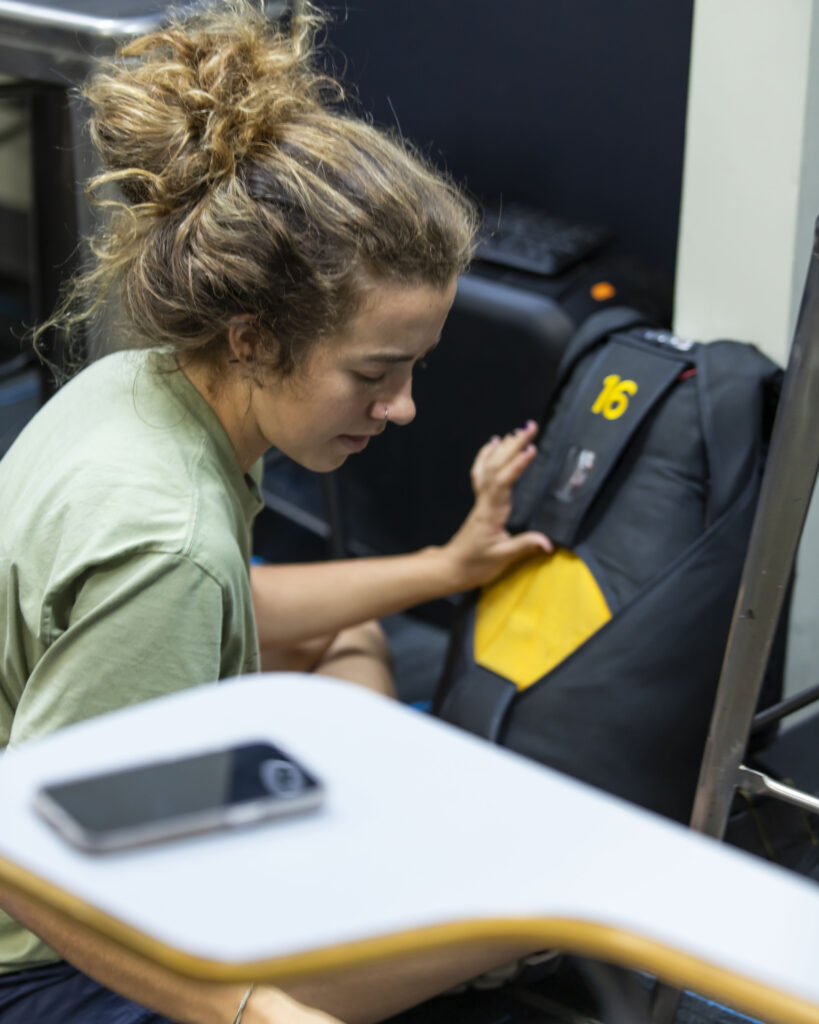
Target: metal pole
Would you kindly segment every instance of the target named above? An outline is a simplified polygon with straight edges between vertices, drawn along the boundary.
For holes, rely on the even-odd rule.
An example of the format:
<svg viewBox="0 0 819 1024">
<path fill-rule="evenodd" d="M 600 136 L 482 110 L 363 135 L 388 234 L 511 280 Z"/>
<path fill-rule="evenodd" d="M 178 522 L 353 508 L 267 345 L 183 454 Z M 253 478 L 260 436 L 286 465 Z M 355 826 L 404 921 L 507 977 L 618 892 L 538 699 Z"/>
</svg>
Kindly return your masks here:
<svg viewBox="0 0 819 1024">
<path fill-rule="evenodd" d="M 819 466 L 819 221 L 816 223 L 813 248 L 793 342 L 727 646 L 691 818 L 691 827 L 718 838 L 723 837 L 764 675 Z"/>
<path fill-rule="evenodd" d="M 784 699 L 756 714 L 753 720 L 753 732 L 755 733 L 771 723 L 778 721 L 819 700 L 819 683 L 793 696 Z"/>
</svg>

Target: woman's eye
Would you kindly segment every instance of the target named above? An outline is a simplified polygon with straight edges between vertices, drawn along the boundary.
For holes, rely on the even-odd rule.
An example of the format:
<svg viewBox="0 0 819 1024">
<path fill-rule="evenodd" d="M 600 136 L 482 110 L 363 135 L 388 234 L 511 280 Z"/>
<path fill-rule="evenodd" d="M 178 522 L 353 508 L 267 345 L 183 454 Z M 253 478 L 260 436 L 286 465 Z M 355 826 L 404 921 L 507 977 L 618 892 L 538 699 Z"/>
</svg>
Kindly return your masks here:
<svg viewBox="0 0 819 1024">
<path fill-rule="evenodd" d="M 378 383 L 384 380 L 386 375 L 385 373 L 381 373 L 374 376 L 365 374 L 360 372 L 354 372 L 354 376 L 362 382 L 373 384 Z"/>
</svg>

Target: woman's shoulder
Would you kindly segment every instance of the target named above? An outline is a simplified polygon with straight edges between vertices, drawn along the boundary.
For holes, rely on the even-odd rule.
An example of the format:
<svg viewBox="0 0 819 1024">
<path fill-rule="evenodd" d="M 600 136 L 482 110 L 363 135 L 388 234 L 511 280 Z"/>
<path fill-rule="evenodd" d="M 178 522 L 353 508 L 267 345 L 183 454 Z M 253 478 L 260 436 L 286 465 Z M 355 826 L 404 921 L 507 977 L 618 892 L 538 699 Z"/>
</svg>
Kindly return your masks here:
<svg viewBox="0 0 819 1024">
<path fill-rule="evenodd" d="M 223 450 L 229 442 L 219 436 L 219 425 L 210 423 L 196 403 L 200 400 L 181 373 L 158 352 L 117 352 L 95 361 L 65 385 L 34 418 L 0 464 L 0 489 L 8 496 L 3 543 L 29 546 L 46 537 L 56 542 L 73 563 L 91 563 L 107 557 L 122 557 L 125 550 L 154 550 L 216 564 L 216 568 L 232 562 L 247 533 L 238 488 L 245 485 L 236 466 L 231 477 L 232 452 Z"/>
<path fill-rule="evenodd" d="M 185 410 L 162 383 L 162 376 L 151 372 L 151 353 L 115 352 L 94 362 L 66 383 L 31 420 L 0 463 L 0 486 L 12 497 L 8 514 L 13 518 L 16 511 L 28 530 L 34 520 L 47 521 L 59 516 L 62 524 L 86 517 L 88 533 L 97 533 L 105 522 L 121 523 L 123 529 L 156 518 L 167 523 L 176 522 L 180 529 L 187 515 L 203 442 L 202 430 L 189 422 Z"/>
<path fill-rule="evenodd" d="M 27 425 L 10 450 L 17 457 L 16 449 L 23 449 L 28 464 L 42 462 L 54 471 L 73 462 L 91 468 L 107 461 L 125 467 L 143 452 L 155 457 L 158 449 L 184 444 L 186 430 L 193 435 L 192 444 L 201 431 L 191 430 L 189 407 L 184 392 L 174 380 L 182 376 L 175 363 L 159 349 L 115 351 L 93 361 L 64 383 Z M 162 463 L 169 457 L 166 451 L 158 456 Z"/>
<path fill-rule="evenodd" d="M 164 350 L 156 348 L 125 348 L 107 352 L 88 362 L 65 381 L 45 408 L 53 404 L 55 399 L 59 399 L 59 406 L 78 401 L 81 397 L 92 398 L 97 401 L 118 400 L 122 396 L 134 392 L 135 387 L 149 388 L 173 372 L 178 372 L 175 362 Z"/>
</svg>

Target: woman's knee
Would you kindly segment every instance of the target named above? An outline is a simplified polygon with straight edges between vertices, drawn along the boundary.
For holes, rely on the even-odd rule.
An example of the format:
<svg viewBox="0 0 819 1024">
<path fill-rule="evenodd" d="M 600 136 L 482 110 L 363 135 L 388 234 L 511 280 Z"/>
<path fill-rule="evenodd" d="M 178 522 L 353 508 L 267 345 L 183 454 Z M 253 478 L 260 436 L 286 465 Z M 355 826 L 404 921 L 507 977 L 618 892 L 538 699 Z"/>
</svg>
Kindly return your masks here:
<svg viewBox="0 0 819 1024">
<path fill-rule="evenodd" d="M 341 631 L 330 646 L 327 653 L 329 654 L 336 648 L 351 648 L 379 659 L 387 664 L 391 664 L 391 655 L 387 637 L 380 623 L 376 620 L 371 620 Z"/>
<path fill-rule="evenodd" d="M 377 621 L 373 620 L 341 631 L 330 646 L 316 669 L 317 672 L 352 681 L 380 693 L 392 697 L 396 696 L 392 674 L 392 660 L 385 632 Z"/>
</svg>

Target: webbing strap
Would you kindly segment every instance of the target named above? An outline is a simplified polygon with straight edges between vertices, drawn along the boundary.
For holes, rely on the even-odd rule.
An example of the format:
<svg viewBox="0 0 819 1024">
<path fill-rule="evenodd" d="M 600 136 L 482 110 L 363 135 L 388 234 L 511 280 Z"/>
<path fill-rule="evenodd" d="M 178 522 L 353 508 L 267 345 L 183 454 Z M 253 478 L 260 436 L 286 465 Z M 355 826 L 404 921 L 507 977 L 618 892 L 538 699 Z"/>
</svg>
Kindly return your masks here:
<svg viewBox="0 0 819 1024">
<path fill-rule="evenodd" d="M 533 504 L 527 527 L 543 531 L 555 543 L 565 547 L 572 547 L 586 513 L 639 426 L 691 360 L 689 355 L 649 344 L 625 334 L 612 337 L 591 362 L 575 390 L 574 397 L 551 437 L 543 436 L 550 452 L 537 475 L 541 483 L 540 496 Z"/>
<path fill-rule="evenodd" d="M 461 675 L 446 694 L 438 710 L 439 717 L 477 735 L 498 743 L 501 729 L 506 714 L 517 692 L 515 685 L 510 681 L 473 663 L 467 672 Z"/>
</svg>

